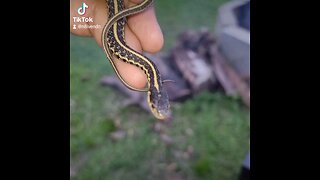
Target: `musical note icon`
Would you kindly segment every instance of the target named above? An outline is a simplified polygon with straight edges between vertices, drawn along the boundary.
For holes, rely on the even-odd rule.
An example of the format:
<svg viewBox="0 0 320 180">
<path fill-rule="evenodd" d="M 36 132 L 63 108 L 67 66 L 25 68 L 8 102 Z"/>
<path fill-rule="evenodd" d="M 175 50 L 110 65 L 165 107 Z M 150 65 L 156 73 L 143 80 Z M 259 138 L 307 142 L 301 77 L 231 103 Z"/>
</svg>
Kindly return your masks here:
<svg viewBox="0 0 320 180">
<path fill-rule="evenodd" d="M 88 5 L 85 4 L 87 3 L 82 3 L 82 5 L 79 9 L 78 7 L 78 14 L 80 15 L 84 15 L 86 12 L 87 7 L 88 9 Z"/>
</svg>

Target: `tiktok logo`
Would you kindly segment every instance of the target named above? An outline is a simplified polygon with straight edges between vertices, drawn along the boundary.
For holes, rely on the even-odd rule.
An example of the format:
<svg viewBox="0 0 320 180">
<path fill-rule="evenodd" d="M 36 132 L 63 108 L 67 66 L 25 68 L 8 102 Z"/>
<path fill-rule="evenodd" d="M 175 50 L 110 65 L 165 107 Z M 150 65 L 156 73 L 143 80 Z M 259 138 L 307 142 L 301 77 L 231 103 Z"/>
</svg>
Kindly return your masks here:
<svg viewBox="0 0 320 180">
<path fill-rule="evenodd" d="M 78 9 L 78 14 L 80 15 L 84 15 L 86 12 L 87 7 L 88 9 L 88 5 L 87 4 L 83 2 L 81 7 L 79 8 Z"/>
<path fill-rule="evenodd" d="M 73 19 L 72 29 L 74 30 L 79 29 L 95 29 L 102 28 L 100 24 L 94 24 L 94 20 L 93 17 L 87 16 L 82 16 L 86 14 L 87 10 L 90 7 L 85 3 L 83 2 L 79 8 L 78 7 L 77 13 L 81 16 L 74 16 L 72 17 Z"/>
</svg>

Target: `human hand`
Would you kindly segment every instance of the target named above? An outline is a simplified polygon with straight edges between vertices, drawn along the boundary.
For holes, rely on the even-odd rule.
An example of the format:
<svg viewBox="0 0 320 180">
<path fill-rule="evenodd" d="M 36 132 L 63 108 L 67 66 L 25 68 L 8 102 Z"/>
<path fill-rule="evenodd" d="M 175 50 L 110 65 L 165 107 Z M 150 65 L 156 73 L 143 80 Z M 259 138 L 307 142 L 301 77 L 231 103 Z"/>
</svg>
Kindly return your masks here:
<svg viewBox="0 0 320 180">
<path fill-rule="evenodd" d="M 71 1 L 70 10 L 70 32 L 75 35 L 87 37 L 93 37 L 96 41 L 98 45 L 102 48 L 102 44 L 101 40 L 102 30 L 104 26 L 108 20 L 108 12 L 107 7 L 106 0 L 85 0 L 81 1 Z M 151 7 L 141 13 L 127 17 L 128 21 L 125 27 L 125 37 L 127 45 L 139 52 L 145 51 L 150 53 L 154 53 L 159 52 L 163 45 L 163 35 L 159 25 L 156 18 L 154 7 Z M 135 88 L 140 89 L 144 89 L 147 81 L 146 75 L 144 73 L 140 68 L 131 65 L 122 61 L 114 59 L 114 62 L 121 76 L 129 85 Z M 85 22 L 81 23 L 73 22 L 73 17 L 80 17 L 77 13 L 78 8 L 81 6 L 82 2 L 85 2 L 89 7 L 84 17 L 92 17 L 93 22 Z M 77 25 L 80 24 L 95 25 L 99 24 L 102 28 L 73 29 L 73 25 L 79 26 Z M 144 0 L 124 0 L 125 8 L 131 7 L 136 5 L 142 2 Z"/>
</svg>

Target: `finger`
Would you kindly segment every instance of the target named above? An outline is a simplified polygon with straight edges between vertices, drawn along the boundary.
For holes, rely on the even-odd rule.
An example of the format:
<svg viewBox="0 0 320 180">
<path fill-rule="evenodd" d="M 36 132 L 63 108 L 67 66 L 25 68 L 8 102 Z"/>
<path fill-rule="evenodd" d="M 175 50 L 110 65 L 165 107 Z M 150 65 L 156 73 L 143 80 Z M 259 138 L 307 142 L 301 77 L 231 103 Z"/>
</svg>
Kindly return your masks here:
<svg viewBox="0 0 320 180">
<path fill-rule="evenodd" d="M 117 68 L 118 71 L 123 79 L 131 86 L 138 89 L 144 89 L 146 84 L 147 80 L 146 76 L 143 71 L 135 66 L 132 65 L 124 62 L 114 57 L 114 63 Z M 91 15 L 94 17 L 95 23 L 100 24 L 103 26 L 107 21 L 107 17 L 106 19 L 108 12 L 107 7 L 104 0 L 98 0 L 90 4 L 90 9 L 92 13 Z M 127 45 L 139 52 L 142 52 L 142 48 L 138 39 L 126 24 L 125 29 L 125 36 Z M 101 36 L 102 32 L 102 28 L 97 28 L 99 29 L 94 29 L 90 32 L 92 36 L 93 36 L 100 47 L 102 47 Z"/>
<path fill-rule="evenodd" d="M 128 63 L 123 62 L 123 61 L 116 58 L 115 58 L 114 62 L 121 76 L 129 85 L 138 89 L 144 89 L 147 82 L 147 80 L 146 76 L 143 71 L 139 68 L 135 66 Z M 128 27 L 129 26 L 125 26 L 125 37 L 127 45 L 135 50 L 139 52 L 142 52 L 142 48 L 138 39 Z"/>
<path fill-rule="evenodd" d="M 128 17 L 128 25 L 132 31 L 137 37 L 141 44 L 143 50 L 148 52 L 153 53 L 160 51 L 163 46 L 164 41 L 163 39 L 163 35 L 159 24 L 156 17 L 155 10 L 153 6 L 152 6 L 148 8 L 148 9 L 141 13 Z M 139 0 L 130 0 L 136 2 Z M 131 6 L 129 2 L 127 6 Z M 140 0 L 139 4 L 142 1 Z"/>
</svg>

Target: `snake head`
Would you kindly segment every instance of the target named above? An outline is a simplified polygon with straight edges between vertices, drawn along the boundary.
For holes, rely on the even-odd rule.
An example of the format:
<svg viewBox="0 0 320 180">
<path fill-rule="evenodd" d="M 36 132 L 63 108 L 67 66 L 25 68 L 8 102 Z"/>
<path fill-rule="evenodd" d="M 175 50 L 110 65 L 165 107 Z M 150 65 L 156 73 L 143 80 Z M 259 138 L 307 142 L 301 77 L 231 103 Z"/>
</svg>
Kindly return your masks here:
<svg viewBox="0 0 320 180">
<path fill-rule="evenodd" d="M 154 90 L 149 92 L 149 94 L 148 99 L 150 108 L 152 112 L 157 119 L 164 120 L 168 119 L 171 115 L 170 108 L 169 98 L 167 93 L 166 90 L 162 89 L 159 91 Z"/>
</svg>

